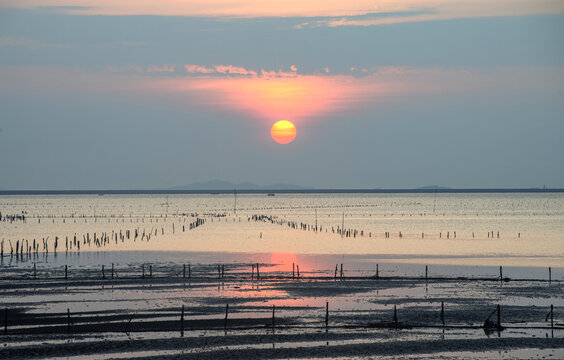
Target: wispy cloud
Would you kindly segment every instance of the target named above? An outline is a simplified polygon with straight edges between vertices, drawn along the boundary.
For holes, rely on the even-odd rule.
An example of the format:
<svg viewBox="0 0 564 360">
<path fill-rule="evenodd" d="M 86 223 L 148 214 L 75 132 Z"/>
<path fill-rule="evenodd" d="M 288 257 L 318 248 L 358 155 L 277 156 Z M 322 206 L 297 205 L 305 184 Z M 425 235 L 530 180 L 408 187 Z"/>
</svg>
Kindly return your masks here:
<svg viewBox="0 0 564 360">
<path fill-rule="evenodd" d="M 221 76 L 238 77 L 251 77 L 280 78 L 297 77 L 297 68 L 294 64 L 290 66 L 290 71 L 285 71 L 281 69 L 275 70 L 269 70 L 265 69 L 253 70 L 238 66 L 228 65 L 205 65 L 185 64 L 184 67 L 187 73 L 193 75 L 208 75 L 212 74 Z"/>
<path fill-rule="evenodd" d="M 214 67 L 217 72 L 219 73 L 226 74 L 245 75 L 256 76 L 257 74 L 256 72 L 252 70 L 248 70 L 242 67 L 238 67 L 230 65 L 225 66 L 221 65 L 219 65 Z"/>
<path fill-rule="evenodd" d="M 517 0 L 503 0 L 487 1 L 476 0 L 472 1 L 458 1 L 436 2 L 425 3 L 424 7 L 419 8 L 417 12 L 409 12 L 390 14 L 383 16 L 377 13 L 373 14 L 366 14 L 363 16 L 344 16 L 339 18 L 325 19 L 321 19 L 311 23 L 299 25 L 303 28 L 307 26 L 312 27 L 329 26 L 327 27 L 350 26 L 369 26 L 388 25 L 402 23 L 412 22 L 435 21 L 457 19 L 492 17 L 501 17 L 548 14 L 559 14 L 564 13 L 564 2 L 557 0 L 541 0 L 537 1 Z M 416 4 L 413 4 L 413 9 L 416 10 Z"/>
<path fill-rule="evenodd" d="M 171 73 L 173 73 L 175 70 L 175 65 L 150 65 L 152 66 L 148 66 L 146 71 L 149 72 Z"/>
<path fill-rule="evenodd" d="M 189 64 L 184 66 L 187 72 L 191 74 L 210 74 L 215 72 L 215 70 L 211 68 L 204 66 Z"/>
<path fill-rule="evenodd" d="M 304 18 L 331 17 L 331 19 L 319 19 L 305 22 L 300 26 L 363 26 L 388 24 L 402 22 L 439 20 L 475 17 L 514 16 L 540 14 L 564 13 L 564 2 L 560 0 L 435 0 L 428 1 L 414 0 L 383 0 L 376 2 L 372 0 L 313 0 L 309 1 L 297 0 L 289 0 L 281 2 L 258 0 L 193 0 L 189 1 L 165 0 L 156 2 L 151 0 L 84 0 L 80 2 L 81 6 L 76 6 L 77 0 L 5 0 L 0 3 L 0 7 L 36 9 L 43 11 L 55 11 L 70 14 L 103 15 L 146 15 L 249 18 L 258 17 L 297 17 Z"/>
</svg>

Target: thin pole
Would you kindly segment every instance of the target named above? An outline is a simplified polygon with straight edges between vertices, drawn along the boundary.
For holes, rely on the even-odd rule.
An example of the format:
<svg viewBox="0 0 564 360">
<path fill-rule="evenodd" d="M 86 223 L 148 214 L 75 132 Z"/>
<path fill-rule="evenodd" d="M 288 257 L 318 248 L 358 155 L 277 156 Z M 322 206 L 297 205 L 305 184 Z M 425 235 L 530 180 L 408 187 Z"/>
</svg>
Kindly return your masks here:
<svg viewBox="0 0 564 360">
<path fill-rule="evenodd" d="M 67 325 L 67 331 L 68 333 L 72 332 L 70 331 L 71 323 L 70 310 L 71 309 L 67 308 L 67 320 L 68 318 Z"/>
<path fill-rule="evenodd" d="M 337 279 L 338 265 L 337 263 L 336 265 L 334 275 L 335 280 Z"/>
<path fill-rule="evenodd" d="M 442 325 L 444 331 L 445 324 L 444 307 L 444 302 L 441 302 L 441 309 L 440 318 L 442 322 Z"/>
<path fill-rule="evenodd" d="M 182 305 L 181 314 L 181 320 L 180 318 L 181 326 L 181 337 L 185 336 L 184 335 L 184 305 Z"/>
<path fill-rule="evenodd" d="M 317 218 L 317 210 L 315 207 L 315 232 L 317 232 L 318 225 Z"/>
<path fill-rule="evenodd" d="M 227 331 L 227 323 L 228 317 L 229 305 L 227 302 L 226 307 L 224 323 L 224 330 L 226 334 Z"/>
<path fill-rule="evenodd" d="M 293 266 L 292 269 L 292 278 L 294 281 L 295 277 L 295 263 L 293 263 L 292 266 Z"/>
<path fill-rule="evenodd" d="M 236 217 L 237 213 L 237 193 L 235 188 L 234 193 L 234 214 Z"/>
<path fill-rule="evenodd" d="M 341 238 L 343 238 L 344 234 L 344 213 L 343 211 L 342 218 L 342 223 L 341 234 Z"/>
<path fill-rule="evenodd" d="M 551 318 L 551 330 L 552 336 L 551 336 L 553 339 L 554 335 L 554 329 L 553 312 L 553 306 L 551 303 L 551 312 L 550 310 Z"/>
<path fill-rule="evenodd" d="M 272 310 L 272 331 L 274 334 L 275 330 L 275 305 L 273 305 Z"/>
<path fill-rule="evenodd" d="M 326 333 L 328 330 L 329 314 L 329 310 L 328 301 L 326 301 L 326 314 L 325 321 Z"/>
<path fill-rule="evenodd" d="M 497 323 L 498 329 L 501 329 L 501 319 L 500 306 L 498 303 L 497 308 Z"/>
</svg>

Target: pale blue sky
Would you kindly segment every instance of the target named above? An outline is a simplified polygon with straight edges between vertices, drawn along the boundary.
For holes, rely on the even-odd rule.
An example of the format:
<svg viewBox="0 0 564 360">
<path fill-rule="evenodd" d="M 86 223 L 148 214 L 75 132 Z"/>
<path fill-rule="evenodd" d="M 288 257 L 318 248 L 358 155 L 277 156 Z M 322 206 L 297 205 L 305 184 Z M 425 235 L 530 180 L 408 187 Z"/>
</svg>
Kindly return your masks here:
<svg viewBox="0 0 564 360">
<path fill-rule="evenodd" d="M 236 18 L 128 15 L 122 16 L 69 14 L 57 8 L 14 9 L 0 7 L 0 189 L 106 189 L 165 188 L 218 178 L 234 182 L 287 183 L 325 188 L 410 188 L 434 184 L 460 188 L 501 187 L 564 187 L 564 16 L 560 10 L 545 14 L 456 18 L 365 26 L 325 26 L 323 22 L 341 19 L 334 16 Z M 304 90 L 321 108 L 294 119 L 299 135 L 290 145 L 276 145 L 270 137 L 270 126 L 286 113 L 255 104 L 262 95 L 255 90 L 238 93 L 241 78 L 266 84 L 281 77 L 307 82 L 320 80 L 329 90 L 323 94 L 324 85 Z M 347 20 L 380 19 L 434 13 L 430 11 L 357 15 Z M 246 70 L 250 75 L 226 74 L 214 69 L 220 64 Z M 291 97 L 283 103 L 289 107 L 304 107 Z M 198 65 L 200 70 L 187 71 L 190 65 Z M 261 70 L 277 73 L 262 76 Z"/>
</svg>

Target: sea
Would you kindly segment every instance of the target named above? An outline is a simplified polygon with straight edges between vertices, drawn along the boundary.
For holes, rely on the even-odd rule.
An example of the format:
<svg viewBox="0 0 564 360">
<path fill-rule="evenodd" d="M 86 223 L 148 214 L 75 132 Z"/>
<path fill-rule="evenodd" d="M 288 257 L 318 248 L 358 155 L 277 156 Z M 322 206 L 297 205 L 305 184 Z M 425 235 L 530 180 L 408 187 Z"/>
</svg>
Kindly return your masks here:
<svg viewBox="0 0 564 360">
<path fill-rule="evenodd" d="M 503 270 L 503 276 L 518 278 L 564 279 L 564 193 L 541 192 L 537 193 L 396 193 L 248 194 L 112 194 L 0 195 L 0 239 L 3 253 L 0 266 L 2 270 L 42 267 L 97 267 L 101 265 L 136 266 L 146 263 L 199 266 L 221 264 L 264 264 L 265 271 L 291 272 L 298 263 L 303 274 L 331 274 L 342 265 L 349 276 L 390 275 L 420 275 L 425 272 L 436 276 L 497 276 Z"/>
</svg>

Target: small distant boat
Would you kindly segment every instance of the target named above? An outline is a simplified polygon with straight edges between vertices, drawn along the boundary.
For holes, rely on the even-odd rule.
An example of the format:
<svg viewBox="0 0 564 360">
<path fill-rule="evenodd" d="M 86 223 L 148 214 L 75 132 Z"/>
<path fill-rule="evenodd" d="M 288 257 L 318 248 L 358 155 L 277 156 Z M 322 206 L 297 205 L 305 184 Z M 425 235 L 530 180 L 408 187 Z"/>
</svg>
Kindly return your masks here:
<svg viewBox="0 0 564 360">
<path fill-rule="evenodd" d="M 275 193 L 268 193 L 268 196 L 275 196 Z"/>
</svg>

